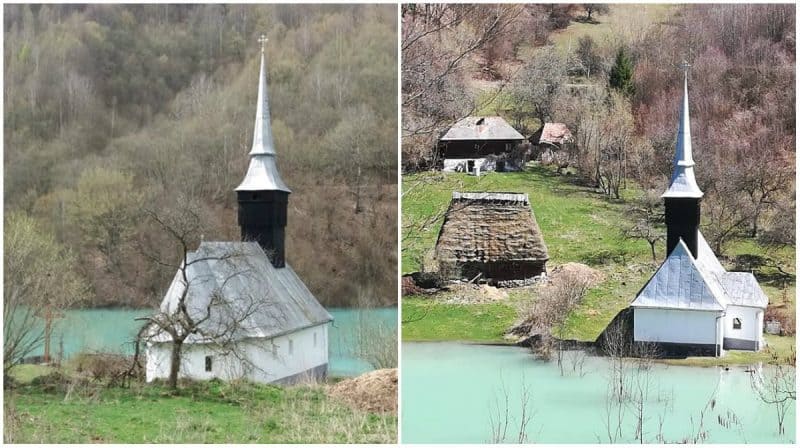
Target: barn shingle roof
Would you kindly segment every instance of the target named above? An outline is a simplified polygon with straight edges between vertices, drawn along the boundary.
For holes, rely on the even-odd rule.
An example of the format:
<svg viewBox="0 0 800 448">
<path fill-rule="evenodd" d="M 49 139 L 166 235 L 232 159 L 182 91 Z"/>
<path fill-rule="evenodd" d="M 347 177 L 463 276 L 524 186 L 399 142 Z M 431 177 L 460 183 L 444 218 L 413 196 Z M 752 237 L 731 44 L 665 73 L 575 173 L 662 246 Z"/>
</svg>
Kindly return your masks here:
<svg viewBox="0 0 800 448">
<path fill-rule="evenodd" d="M 527 194 L 498 192 L 494 193 L 469 193 L 453 192 L 453 196 L 439 234 L 436 246 L 436 258 L 441 261 L 461 263 L 468 262 L 523 261 L 546 261 L 548 257 L 547 248 L 529 202 Z"/>
</svg>

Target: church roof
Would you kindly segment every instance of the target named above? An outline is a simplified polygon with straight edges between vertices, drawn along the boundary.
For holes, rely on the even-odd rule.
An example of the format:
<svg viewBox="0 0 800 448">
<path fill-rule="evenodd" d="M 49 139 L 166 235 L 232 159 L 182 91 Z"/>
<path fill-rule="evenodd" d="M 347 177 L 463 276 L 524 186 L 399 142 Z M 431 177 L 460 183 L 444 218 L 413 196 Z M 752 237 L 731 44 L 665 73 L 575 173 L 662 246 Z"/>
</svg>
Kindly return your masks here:
<svg viewBox="0 0 800 448">
<path fill-rule="evenodd" d="M 684 87 L 684 92 L 679 126 L 676 143 L 676 148 L 673 163 L 673 172 L 669 187 L 661 197 L 667 198 L 699 198 L 703 196 L 703 193 L 697 185 L 693 168 L 695 164 L 693 161 L 688 96 L 688 72 L 685 72 Z M 687 70 L 689 65 L 684 65 Z"/>
<path fill-rule="evenodd" d="M 502 117 L 496 116 L 479 117 L 475 116 L 471 116 L 462 119 L 455 123 L 440 140 L 443 141 L 453 141 L 476 140 L 482 141 L 497 140 L 524 140 L 523 136 L 505 121 Z"/>
<path fill-rule="evenodd" d="M 235 191 L 254 191 L 275 190 L 284 191 L 290 193 L 291 191 L 282 179 L 278 170 L 275 159 L 276 155 L 271 128 L 269 102 L 266 79 L 265 57 L 263 44 L 267 40 L 262 36 L 261 40 L 262 46 L 257 105 L 252 146 L 250 153 L 250 163 L 244 179 Z"/>
<path fill-rule="evenodd" d="M 702 234 L 698 230 L 698 257 L 694 259 L 683 241 L 680 241 L 631 304 L 632 307 L 644 307 L 707 310 L 723 310 L 729 305 L 733 305 L 766 308 L 769 301 L 752 273 L 727 272 L 718 260 Z"/>
<path fill-rule="evenodd" d="M 332 321 L 332 317 L 318 301 L 288 264 L 283 268 L 275 268 L 261 247 L 256 242 L 202 242 L 196 251 L 188 253 L 186 273 L 189 287 L 186 303 L 189 315 L 196 321 L 206 316 L 208 307 L 214 297 L 208 320 L 201 324 L 199 333 L 188 336 L 186 343 L 201 343 L 210 340 L 202 334 L 213 335 L 224 334 L 233 339 L 240 339 L 252 337 L 270 338 L 312 326 Z M 182 272 L 179 268 L 161 304 L 161 312 L 174 312 L 185 288 Z M 160 332 L 152 339 L 156 342 L 167 342 L 171 338 L 164 332 Z"/>
<path fill-rule="evenodd" d="M 685 243 L 681 239 L 673 250 L 638 295 L 630 306 L 637 308 L 662 308 L 719 311 L 724 310 L 727 304 L 721 286 L 718 281 L 702 269 L 695 260 Z"/>
<path fill-rule="evenodd" d="M 454 192 L 436 243 L 436 257 L 439 261 L 460 263 L 473 262 L 521 261 L 546 261 L 548 257 L 547 248 L 529 202 L 527 194 L 495 192 Z"/>
</svg>

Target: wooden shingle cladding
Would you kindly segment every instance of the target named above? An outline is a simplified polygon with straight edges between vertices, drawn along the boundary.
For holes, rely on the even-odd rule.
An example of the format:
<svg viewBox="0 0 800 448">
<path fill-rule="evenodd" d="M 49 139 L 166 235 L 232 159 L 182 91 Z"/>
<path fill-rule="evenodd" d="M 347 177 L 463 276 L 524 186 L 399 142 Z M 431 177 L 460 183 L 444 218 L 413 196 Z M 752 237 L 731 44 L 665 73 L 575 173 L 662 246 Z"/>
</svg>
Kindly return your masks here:
<svg viewBox="0 0 800 448">
<path fill-rule="evenodd" d="M 450 279 L 473 278 L 481 272 L 484 279 L 499 280 L 531 279 L 545 272 L 548 255 L 545 243 L 526 194 L 510 193 L 454 193 L 437 240 L 435 254 L 441 276 Z"/>
</svg>

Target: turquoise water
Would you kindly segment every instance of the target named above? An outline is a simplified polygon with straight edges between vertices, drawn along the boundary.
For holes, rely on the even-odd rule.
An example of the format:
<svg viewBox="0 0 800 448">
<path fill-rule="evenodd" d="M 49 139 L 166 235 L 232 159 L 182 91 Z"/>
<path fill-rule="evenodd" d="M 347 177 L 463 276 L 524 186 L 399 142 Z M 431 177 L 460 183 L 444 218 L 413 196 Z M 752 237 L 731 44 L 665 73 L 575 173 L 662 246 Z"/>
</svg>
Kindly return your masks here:
<svg viewBox="0 0 800 448">
<path fill-rule="evenodd" d="M 507 442 L 517 441 L 524 386 L 529 390 L 528 415 L 533 415 L 526 432 L 528 441 L 540 443 L 609 443 L 607 426 L 615 427 L 619 408 L 605 409 L 611 368 L 606 358 L 585 356 L 583 368 L 573 372 L 569 362 L 566 376 L 561 376 L 556 363 L 535 360 L 525 348 L 472 345 L 454 343 L 403 343 L 402 348 L 402 441 L 408 443 L 485 443 L 493 441 L 492 420 L 498 421 L 497 408 L 506 409 L 503 389 L 508 395 L 509 420 Z M 658 434 L 663 434 L 666 442 L 678 442 L 698 431 L 701 411 L 714 396 L 714 408 L 705 414 L 703 426 L 709 434 L 706 443 L 788 443 L 795 441 L 795 402 L 785 417 L 785 436 L 778 435 L 775 408 L 760 402 L 751 387 L 749 375 L 742 366 L 729 369 L 668 366 L 658 363 L 650 371 L 649 393 L 644 409 L 644 442 L 656 443 Z M 637 443 L 635 436 L 636 419 L 632 406 L 624 404 L 622 414 L 622 437 L 616 437 L 615 442 Z"/>
<path fill-rule="evenodd" d="M 150 310 L 106 309 L 82 309 L 67 311 L 64 318 L 59 320 L 55 325 L 51 344 L 51 354 L 56 357 L 62 350 L 65 358 L 80 352 L 108 352 L 132 354 L 135 335 L 142 323 L 134 319 L 149 315 Z M 356 356 L 357 351 L 355 346 L 362 323 L 396 332 L 397 324 L 397 308 L 358 309 L 333 308 L 328 310 L 335 319 L 329 334 L 329 349 L 330 355 L 329 374 L 335 376 L 354 376 L 372 369 L 370 365 Z M 34 354 L 42 355 L 41 350 Z"/>
</svg>

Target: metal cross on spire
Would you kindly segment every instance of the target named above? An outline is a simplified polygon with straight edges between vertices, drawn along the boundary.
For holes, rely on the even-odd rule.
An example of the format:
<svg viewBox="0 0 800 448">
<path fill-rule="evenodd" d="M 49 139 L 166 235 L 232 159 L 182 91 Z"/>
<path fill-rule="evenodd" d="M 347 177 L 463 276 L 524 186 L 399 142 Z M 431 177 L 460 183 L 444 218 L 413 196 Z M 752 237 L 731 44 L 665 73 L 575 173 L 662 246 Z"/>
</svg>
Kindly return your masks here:
<svg viewBox="0 0 800 448">
<path fill-rule="evenodd" d="M 690 67 L 692 67 L 691 63 L 690 65 L 686 60 L 683 60 L 681 64 L 679 66 L 684 72 L 686 77 L 688 77 L 688 72 Z"/>
<path fill-rule="evenodd" d="M 263 34 L 261 34 L 258 40 L 258 41 L 261 45 L 261 51 L 263 54 L 265 50 L 265 46 L 266 42 L 268 42 L 269 39 Z"/>
</svg>

